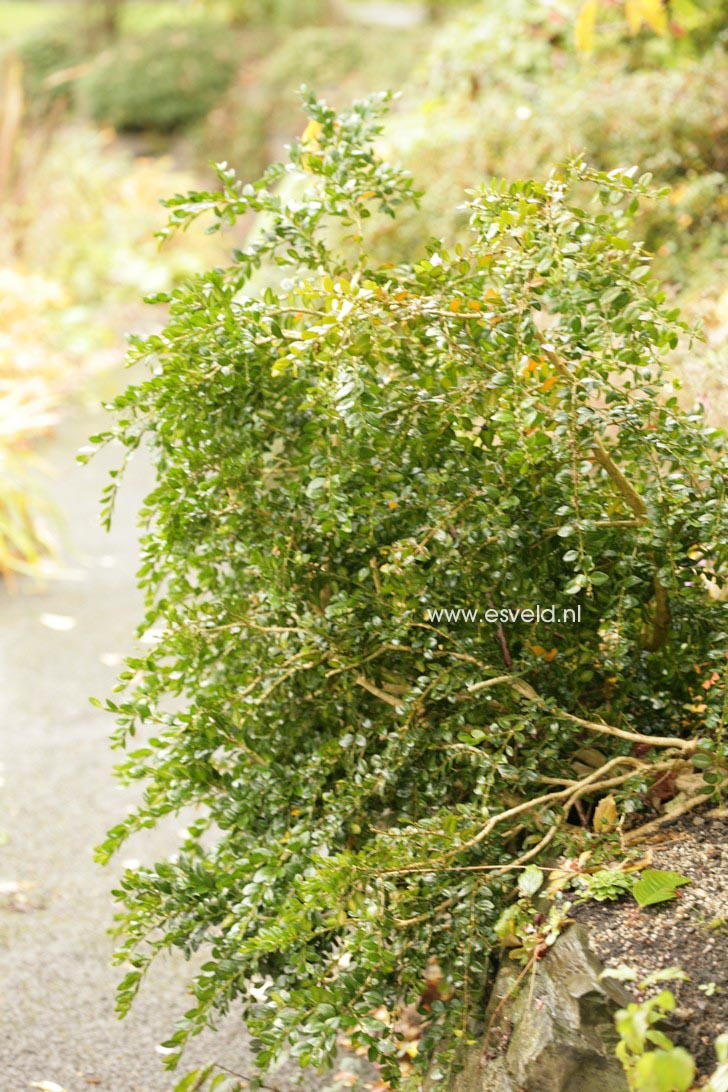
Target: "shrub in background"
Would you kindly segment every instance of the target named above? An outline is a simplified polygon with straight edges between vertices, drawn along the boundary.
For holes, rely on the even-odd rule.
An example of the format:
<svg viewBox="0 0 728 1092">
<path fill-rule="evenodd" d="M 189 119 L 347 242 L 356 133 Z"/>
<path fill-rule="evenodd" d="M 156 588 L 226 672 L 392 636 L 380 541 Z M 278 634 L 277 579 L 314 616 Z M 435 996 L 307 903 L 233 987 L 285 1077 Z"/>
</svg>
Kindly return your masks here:
<svg viewBox="0 0 728 1092">
<path fill-rule="evenodd" d="M 334 106 L 341 106 L 374 87 L 398 86 L 408 78 L 430 40 L 430 28 L 410 28 L 406 36 L 387 28 L 341 26 L 307 26 L 290 33 L 284 39 L 270 47 L 266 55 L 240 72 L 240 77 L 210 115 L 198 138 L 198 150 L 205 162 L 225 158 L 246 178 L 255 178 L 272 161 L 280 156 L 284 144 L 295 136 L 300 120 L 297 92 L 301 85 L 313 86 Z"/>
<path fill-rule="evenodd" d="M 402 106 L 393 119 L 390 144 L 424 183 L 427 191 L 421 212 L 408 213 L 396 229 L 384 224 L 377 252 L 392 259 L 410 255 L 430 223 L 444 224 L 460 238 L 468 220 L 457 204 L 458 193 L 482 176 L 545 177 L 554 162 L 583 152 L 601 170 L 636 162 L 654 174 L 657 183 L 676 185 L 676 199 L 640 215 L 637 231 L 655 253 L 667 244 L 665 273 L 681 284 L 694 274 L 701 260 L 692 261 L 696 227 L 700 224 L 714 253 L 725 247 L 725 219 L 720 196 L 726 170 L 726 120 L 723 91 L 728 75 L 725 57 L 719 50 L 674 69 L 626 71 L 615 58 L 582 68 L 571 64 L 554 78 L 535 81 L 513 71 L 506 84 L 489 74 L 489 54 L 480 50 L 473 69 L 463 43 L 463 70 L 447 70 L 450 91 L 436 61 L 441 42 L 403 96 Z M 452 56 L 457 37 L 453 29 Z"/>
<path fill-rule="evenodd" d="M 41 130 L 23 145 L 28 153 L 19 199 L 0 208 L 0 260 L 12 265 L 21 252 L 25 268 L 43 270 L 45 276 L 63 286 L 68 298 L 63 324 L 66 336 L 81 344 L 80 355 L 87 355 L 86 337 L 99 318 L 108 319 L 113 309 L 138 299 L 140 284 L 144 293 L 167 290 L 194 270 L 219 261 L 224 252 L 218 238 L 181 236 L 162 258 L 152 234 L 159 223 L 159 201 L 172 190 L 186 188 L 193 184 L 193 174 L 177 171 L 168 157 L 139 158 L 114 141 L 112 134 L 75 123 L 48 135 Z M 115 318 L 125 329 L 129 315 Z"/>
<path fill-rule="evenodd" d="M 42 110 L 60 99 L 71 97 L 73 84 L 70 74 L 73 69 L 87 59 L 89 52 L 87 36 L 80 24 L 66 25 L 53 25 L 26 38 L 19 44 L 18 51 L 23 67 L 25 94 L 32 110 Z M 69 72 L 69 79 L 53 78 L 59 77 L 65 72 Z"/>
<path fill-rule="evenodd" d="M 147 35 L 123 39 L 99 56 L 91 71 L 79 84 L 81 100 L 93 118 L 121 130 L 155 130 L 165 132 L 181 129 L 205 117 L 232 81 L 237 65 L 236 40 L 216 25 L 191 24 L 174 27 L 163 27 Z"/>
<path fill-rule="evenodd" d="M 460 91 L 477 94 L 480 89 L 498 84 L 506 89 L 512 80 L 522 78 L 543 79 L 553 73 L 578 64 L 573 43 L 573 6 L 566 0 L 513 0 L 506 6 L 494 0 L 473 5 L 457 18 L 453 18 L 438 35 L 427 61 L 430 85 L 439 92 L 451 95 Z"/>
<path fill-rule="evenodd" d="M 332 3 L 328 0 L 227 0 L 226 7 L 234 21 L 244 25 L 259 24 L 269 26 L 289 28 L 309 23 L 328 21 L 332 18 Z"/>
<path fill-rule="evenodd" d="M 659 363 L 683 330 L 627 229 L 647 189 L 631 172 L 597 173 L 579 161 L 544 182 L 493 183 L 471 195 L 471 238 L 463 247 L 432 240 L 412 264 L 375 264 L 366 256 L 370 224 L 416 201 L 410 177 L 375 155 L 381 100 L 359 103 L 341 115 L 310 98 L 305 138 L 254 187 L 221 169 L 220 189 L 170 200 L 172 228 L 211 213 L 218 227 L 258 213 L 263 227 L 227 267 L 196 277 L 172 294 L 165 330 L 135 342 L 131 359 L 150 365 L 149 375 L 115 401 L 116 424 L 97 441 L 119 440 L 129 454 L 146 442 L 156 463 L 157 482 L 145 505 L 141 582 L 156 643 L 129 660 L 109 709 L 118 717 L 117 745 L 129 747 L 121 776 L 144 784 L 144 802 L 113 829 L 98 854 L 106 861 L 130 834 L 188 806 L 198 809 L 175 858 L 127 870 L 123 877 L 120 1009 L 126 1012 L 153 957 L 171 948 L 207 954 L 191 986 L 195 1001 L 166 1045 L 174 1066 L 186 1040 L 232 1006 L 243 1012 L 261 1070 L 286 1050 L 303 1065 L 326 1066 L 342 1033 L 364 1048 L 394 1086 L 414 1052 L 415 1086 L 449 1079 L 456 1043 L 471 1034 L 498 917 L 522 865 L 542 855 L 610 842 L 568 822 L 576 802 L 588 813 L 608 793 L 621 814 L 637 808 L 651 781 L 690 759 L 703 774 L 706 801 L 725 781 L 726 607 L 720 600 L 726 577 L 728 460 L 722 436 L 677 407 Z M 581 608 L 580 623 L 450 619 L 439 610 L 534 607 Z M 262 262 L 279 271 L 279 286 L 256 295 L 249 279 Z M 408 1005 L 421 1010 L 417 1053 L 397 1022 Z M 584 776 L 577 757 L 585 743 L 597 748 L 598 765 Z M 288 201 L 274 187 L 289 175 L 306 184 Z M 573 189 L 593 194 L 597 206 L 575 203 Z M 119 477 L 105 496 L 109 519 Z M 204 1073 L 179 1085 L 200 1088 Z"/>
</svg>

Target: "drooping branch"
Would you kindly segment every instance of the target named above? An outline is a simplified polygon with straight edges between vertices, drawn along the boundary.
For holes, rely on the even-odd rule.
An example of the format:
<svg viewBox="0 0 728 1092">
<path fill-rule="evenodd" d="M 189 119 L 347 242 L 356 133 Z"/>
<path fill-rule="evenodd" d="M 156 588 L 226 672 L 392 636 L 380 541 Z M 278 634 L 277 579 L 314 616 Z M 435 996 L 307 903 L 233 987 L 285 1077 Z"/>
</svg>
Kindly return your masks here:
<svg viewBox="0 0 728 1092">
<path fill-rule="evenodd" d="M 595 435 L 589 444 L 594 459 L 605 471 L 619 493 L 640 522 L 647 522 L 648 510 L 644 500 L 625 476 L 599 437 Z M 671 619 L 667 590 L 655 573 L 654 579 L 655 601 L 655 611 L 651 631 L 643 644 L 646 651 L 657 651 L 668 641 Z M 545 357 L 556 371 L 571 383 L 573 379 L 572 373 L 558 355 L 548 344 L 542 334 L 537 333 Z"/>
<path fill-rule="evenodd" d="M 529 683 L 515 675 L 507 675 L 484 680 L 474 684 L 459 696 L 464 698 L 495 685 L 505 684 L 520 695 L 543 706 L 553 716 L 573 722 L 593 732 L 618 738 L 631 742 L 652 747 L 676 748 L 685 753 L 689 753 L 696 748 L 696 742 L 669 736 L 652 736 L 626 730 L 598 721 L 592 721 L 550 706 L 546 706 L 544 700 Z"/>
<path fill-rule="evenodd" d="M 622 496 L 638 518 L 645 520 L 647 516 L 647 508 L 643 500 L 616 464 L 599 438 L 595 437 L 592 442 L 592 447 L 595 459 L 606 472 Z"/>
<path fill-rule="evenodd" d="M 652 622 L 651 631 L 644 642 L 644 648 L 648 651 L 655 651 L 664 646 L 669 636 L 671 621 L 671 616 L 668 596 L 665 587 L 655 574 L 653 583 L 655 594 L 654 601 L 655 607 Z"/>
<path fill-rule="evenodd" d="M 464 701 L 485 690 L 501 685 L 506 685 L 517 694 L 543 707 L 545 711 L 557 718 L 569 721 L 595 733 L 620 739 L 647 747 L 674 748 L 686 754 L 692 753 L 697 747 L 696 740 L 686 740 L 671 736 L 648 735 L 619 728 L 601 721 L 593 721 L 548 705 L 529 683 L 517 675 L 502 675 L 478 681 L 455 695 L 457 701 Z M 405 696 L 395 696 L 379 687 L 363 675 L 357 674 L 355 678 L 356 683 L 378 699 L 397 709 L 406 704 Z"/>
</svg>

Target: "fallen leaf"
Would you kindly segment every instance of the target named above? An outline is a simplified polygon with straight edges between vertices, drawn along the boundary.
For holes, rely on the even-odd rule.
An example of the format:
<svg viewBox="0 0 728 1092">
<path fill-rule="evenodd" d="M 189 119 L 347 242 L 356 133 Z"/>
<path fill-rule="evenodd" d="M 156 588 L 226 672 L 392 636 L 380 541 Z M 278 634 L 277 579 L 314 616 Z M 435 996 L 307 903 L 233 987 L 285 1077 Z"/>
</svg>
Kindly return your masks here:
<svg viewBox="0 0 728 1092">
<path fill-rule="evenodd" d="M 672 871 L 654 870 L 647 869 L 642 875 L 640 879 L 632 889 L 632 893 L 641 907 L 658 904 L 676 898 L 676 888 L 692 882 L 689 878 Z"/>
<path fill-rule="evenodd" d="M 593 819 L 593 828 L 596 833 L 605 834 L 610 832 L 616 827 L 618 820 L 618 812 L 615 800 L 613 796 L 610 794 L 601 799 L 596 807 Z"/>
<path fill-rule="evenodd" d="M 76 619 L 71 616 L 51 613 L 43 613 L 40 617 L 40 623 L 47 628 L 58 632 L 69 631 L 75 628 L 77 624 Z"/>
</svg>

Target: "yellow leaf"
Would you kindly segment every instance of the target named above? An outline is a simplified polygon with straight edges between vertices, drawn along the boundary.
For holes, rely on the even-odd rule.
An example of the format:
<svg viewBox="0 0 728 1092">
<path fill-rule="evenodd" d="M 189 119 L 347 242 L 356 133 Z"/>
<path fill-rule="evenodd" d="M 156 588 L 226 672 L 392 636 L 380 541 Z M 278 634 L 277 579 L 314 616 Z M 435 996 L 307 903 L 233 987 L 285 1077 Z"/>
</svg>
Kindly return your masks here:
<svg viewBox="0 0 728 1092">
<path fill-rule="evenodd" d="M 558 869 L 552 872 L 548 887 L 545 894 L 550 899 L 570 883 L 574 877 L 574 872 L 569 869 Z"/>
<path fill-rule="evenodd" d="M 301 138 L 301 145 L 309 150 L 301 156 L 301 164 L 308 173 L 312 173 L 311 168 L 311 157 L 310 153 L 319 151 L 320 146 L 318 138 L 322 131 L 322 126 L 318 121 L 311 120 L 305 128 Z"/>
<path fill-rule="evenodd" d="M 625 0 L 625 14 L 630 32 L 633 36 L 638 33 L 642 25 L 643 17 L 640 0 Z"/>
<path fill-rule="evenodd" d="M 598 0 L 587 0 L 580 10 L 575 23 L 575 42 L 577 50 L 584 53 L 590 53 L 594 47 L 596 20 L 598 8 Z"/>
<path fill-rule="evenodd" d="M 318 139 L 322 131 L 322 127 L 320 123 L 312 119 L 305 128 L 301 139 L 303 143 L 317 148 L 320 145 Z"/>
<path fill-rule="evenodd" d="M 541 385 L 541 390 L 546 393 L 558 382 L 558 377 L 552 376 L 547 379 Z"/>
<path fill-rule="evenodd" d="M 607 834 L 617 826 L 618 814 L 616 803 L 613 796 L 611 794 L 602 798 L 596 808 L 593 819 L 593 826 L 596 833 Z"/>
<path fill-rule="evenodd" d="M 639 0 L 639 4 L 644 22 L 654 31 L 659 34 L 666 34 L 668 30 L 668 19 L 663 0 Z"/>
<path fill-rule="evenodd" d="M 557 654 L 557 649 L 553 648 L 547 651 L 543 646 L 537 644 L 528 646 L 535 655 L 545 659 L 547 662 L 551 662 Z"/>
</svg>

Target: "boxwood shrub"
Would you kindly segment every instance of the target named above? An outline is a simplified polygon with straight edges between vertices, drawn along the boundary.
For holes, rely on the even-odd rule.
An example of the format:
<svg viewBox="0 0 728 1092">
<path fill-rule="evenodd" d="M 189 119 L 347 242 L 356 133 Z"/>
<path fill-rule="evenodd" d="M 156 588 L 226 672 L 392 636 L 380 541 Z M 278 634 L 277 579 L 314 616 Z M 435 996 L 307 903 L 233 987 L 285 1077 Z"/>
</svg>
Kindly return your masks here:
<svg viewBox="0 0 728 1092">
<path fill-rule="evenodd" d="M 110 832 L 98 855 L 106 861 L 130 835 L 184 809 L 190 823 L 175 857 L 126 870 L 121 884 L 120 1011 L 128 1009 L 152 958 L 170 949 L 206 954 L 190 985 L 194 1001 L 165 1045 L 173 1067 L 187 1040 L 232 1006 L 249 1026 L 260 1072 L 287 1051 L 305 1067 L 331 1063 L 341 1034 L 365 1051 L 391 1085 L 446 1082 L 477 1022 L 496 920 L 528 862 L 587 849 L 604 861 L 619 847 L 618 831 L 594 833 L 593 810 L 607 795 L 621 824 L 640 809 L 653 780 L 691 764 L 703 774 L 696 798 L 710 800 L 725 781 L 727 478 L 725 439 L 679 405 L 660 363 L 685 330 L 629 234 L 629 221 L 651 192 L 634 171 L 596 172 L 579 159 L 542 182 L 490 183 L 469 196 L 471 239 L 466 247 L 432 239 L 411 264 L 373 264 L 366 255 L 371 225 L 418 200 L 410 176 L 376 156 L 382 98 L 361 102 L 339 115 L 311 97 L 305 136 L 257 185 L 244 185 L 222 166 L 219 189 L 171 199 L 171 229 L 207 214 L 218 228 L 257 214 L 261 226 L 225 268 L 198 275 L 165 299 L 171 311 L 163 331 L 135 341 L 130 359 L 149 372 L 114 402 L 115 424 L 97 440 L 151 451 L 157 479 L 142 511 L 146 644 L 129 660 L 108 708 L 119 720 L 115 743 L 128 749 L 120 775 L 145 787 L 141 804 Z M 261 264 L 278 271 L 276 286 L 256 291 L 254 276 Z M 402 1014 L 420 1010 L 417 1048 L 402 1030 Z M 179 1089 L 200 1088 L 211 1069 L 183 1078 Z M 108 520 L 120 479 L 116 474 L 104 499 Z M 536 607 L 557 612 L 539 622 Z"/>
</svg>

